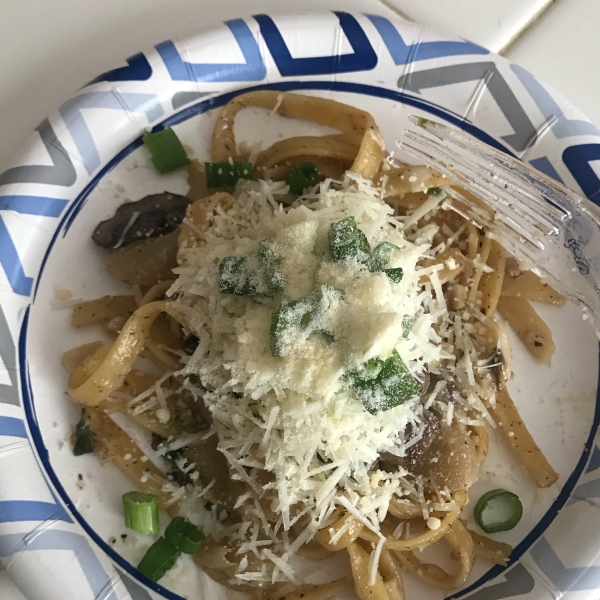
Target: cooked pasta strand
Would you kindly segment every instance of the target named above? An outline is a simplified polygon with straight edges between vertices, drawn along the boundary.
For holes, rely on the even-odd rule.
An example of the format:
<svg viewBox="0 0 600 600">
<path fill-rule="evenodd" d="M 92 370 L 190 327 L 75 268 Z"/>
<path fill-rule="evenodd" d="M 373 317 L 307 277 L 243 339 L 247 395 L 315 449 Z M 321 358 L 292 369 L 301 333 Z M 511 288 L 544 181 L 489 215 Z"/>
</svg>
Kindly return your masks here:
<svg viewBox="0 0 600 600">
<path fill-rule="evenodd" d="M 139 306 L 142 306 L 151 302 L 159 299 L 164 296 L 175 280 L 170 279 L 163 281 L 159 282 L 152 286 L 144 295 L 140 301 Z"/>
<path fill-rule="evenodd" d="M 310 155 L 352 162 L 358 151 L 359 147 L 351 142 L 342 134 L 323 136 L 304 136 L 289 138 L 277 142 L 259 156 L 256 166 L 257 170 L 268 169 L 286 161 L 291 161 L 299 156 Z"/>
<path fill-rule="evenodd" d="M 94 367 L 89 362 L 86 369 L 80 367 L 70 376 L 68 392 L 71 397 L 83 404 L 90 406 L 96 406 L 108 397 L 111 392 L 121 387 L 133 364 L 143 348 L 154 320 L 167 309 L 166 302 L 157 301 L 139 308 L 128 321 L 112 346 L 99 348 L 90 358 L 94 359 Z"/>
<path fill-rule="evenodd" d="M 433 530 L 427 530 L 423 533 L 413 538 L 407 539 L 396 539 L 389 537 L 385 540 L 384 548 L 391 550 L 403 552 L 410 551 L 435 543 L 445 536 L 460 515 L 460 509 L 449 511 L 443 516 L 439 529 Z M 376 534 L 367 529 L 363 529 L 359 535 L 360 538 L 376 544 L 379 538 Z"/>
<path fill-rule="evenodd" d="M 468 301 L 470 305 L 474 305 L 476 301 L 481 279 L 484 273 L 484 268 L 487 262 L 492 246 L 492 241 L 490 237 L 479 234 L 479 250 L 473 262 L 474 267 L 469 285 L 469 292 Z"/>
<path fill-rule="evenodd" d="M 315 535 L 315 540 L 321 544 L 325 548 L 330 551 L 338 551 L 343 549 L 356 540 L 365 526 L 354 517 L 347 513 L 330 527 L 322 529 Z M 345 532 L 333 543 L 331 541 L 343 527 Z"/>
<path fill-rule="evenodd" d="M 425 583 L 435 588 L 445 590 L 453 590 L 459 588 L 466 581 L 474 566 L 475 554 L 473 541 L 469 533 L 458 519 L 447 533 L 444 538 L 452 548 L 459 563 L 459 572 L 455 575 L 451 575 L 437 565 L 422 562 L 410 552 L 395 552 L 403 569 L 411 573 Z"/>
<path fill-rule="evenodd" d="M 88 343 L 66 351 L 62 356 L 61 363 L 71 373 L 89 356 L 98 350 L 104 343 L 97 341 L 95 342 Z"/>
<path fill-rule="evenodd" d="M 119 296 L 107 296 L 94 300 L 79 303 L 74 307 L 71 322 L 74 327 L 79 328 L 102 322 L 118 316 L 129 316 L 137 309 L 137 303 L 134 296 L 123 295 Z"/>
<path fill-rule="evenodd" d="M 509 324 L 530 353 L 540 362 L 550 366 L 551 360 L 556 348 L 550 330 L 546 324 L 539 316 L 528 301 L 522 298 L 500 297 L 498 304 L 498 311 Z"/>
<path fill-rule="evenodd" d="M 158 498 L 159 506 L 165 509 L 172 516 L 176 516 L 179 511 L 179 502 L 172 503 L 171 494 L 162 490 L 168 481 L 163 473 L 149 460 L 143 460 L 145 456 L 131 437 L 127 434 L 101 409 L 87 409 L 86 412 L 88 425 L 92 433 L 94 451 L 101 460 L 111 462 L 117 466 L 138 488 L 147 493 L 155 494 Z"/>
<path fill-rule="evenodd" d="M 558 481 L 558 475 L 551 466 L 534 440 L 522 419 L 507 389 L 503 388 L 496 394 L 496 403 L 487 407 L 495 421 L 498 429 L 501 433 L 516 457 L 524 467 L 538 487 L 547 487 Z"/>
<path fill-rule="evenodd" d="M 379 170 L 384 157 L 384 144 L 378 129 L 371 115 L 358 109 L 334 101 L 321 98 L 314 98 L 293 94 L 284 94 L 274 91 L 258 91 L 241 95 L 233 99 L 222 109 L 214 128 L 212 142 L 212 162 L 219 162 L 238 157 L 234 129 L 235 116 L 240 110 L 252 106 L 275 110 L 279 115 L 310 121 L 336 129 L 344 134 L 350 143 L 359 146 L 351 170 L 366 178 L 373 178 Z"/>
<path fill-rule="evenodd" d="M 512 551 L 512 547 L 508 544 L 494 540 L 486 536 L 484 536 L 467 528 L 467 530 L 473 539 L 475 554 L 477 557 L 485 560 L 489 560 L 497 564 L 506 565 Z"/>
<path fill-rule="evenodd" d="M 354 584 L 354 588 L 359 600 L 389 600 L 383 581 L 381 574 L 377 571 L 375 584 L 370 586 L 369 579 L 369 554 L 357 542 L 353 542 L 346 547 L 347 552 L 348 551 Z"/>
<path fill-rule="evenodd" d="M 492 239 L 487 264 L 493 270 L 489 273 L 484 273 L 481 278 L 479 285 L 479 290 L 481 293 L 481 311 L 484 315 L 493 316 L 496 311 L 497 306 L 501 293 L 504 276 L 506 259 L 506 250 L 496 241 Z"/>
<path fill-rule="evenodd" d="M 541 280 L 540 277 L 531 271 L 520 271 L 516 259 L 508 259 L 506 263 L 506 274 L 503 281 L 502 290 L 502 296 L 517 298 L 521 298 L 533 302 L 540 302 L 557 306 L 563 306 L 566 302 L 566 297 L 555 290 L 548 284 Z"/>
</svg>

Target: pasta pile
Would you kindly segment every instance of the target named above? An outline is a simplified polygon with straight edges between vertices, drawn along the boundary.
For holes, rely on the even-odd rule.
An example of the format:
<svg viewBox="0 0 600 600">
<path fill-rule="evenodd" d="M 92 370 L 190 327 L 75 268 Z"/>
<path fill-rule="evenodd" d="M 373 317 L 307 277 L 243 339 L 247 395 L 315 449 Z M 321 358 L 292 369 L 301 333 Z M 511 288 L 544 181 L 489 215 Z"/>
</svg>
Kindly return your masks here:
<svg viewBox="0 0 600 600">
<path fill-rule="evenodd" d="M 136 289 L 131 295 L 111 296 L 78 304 L 72 313 L 74 327 L 101 326 L 111 342 L 92 342 L 64 353 L 63 364 L 70 372 L 68 394 L 84 408 L 84 420 L 92 435 L 93 450 L 101 460 L 112 462 L 142 490 L 157 495 L 160 506 L 172 516 L 185 513 L 191 502 L 209 503 L 209 538 L 195 555 L 196 562 L 215 580 L 258 598 L 328 600 L 352 586 L 360 600 L 405 600 L 403 576 L 408 573 L 436 589 L 455 590 L 465 583 L 477 558 L 505 564 L 512 548 L 468 529 L 460 518 L 489 447 L 486 422 L 494 427 L 539 488 L 554 484 L 558 477 L 530 434 L 505 386 L 511 375 L 511 353 L 503 322 L 510 326 L 537 360 L 549 365 L 554 349 L 551 333 L 532 307 L 531 301 L 563 306 L 566 299 L 508 256 L 501 245 L 444 205 L 448 181 L 430 168 L 399 163 L 387 155 L 381 134 L 371 115 L 359 109 L 321 98 L 262 91 L 237 96 L 223 108 L 213 129 L 212 163 L 252 162 L 257 181 L 213 193 L 207 187 L 205 168 L 194 160 L 188 167 L 190 193 L 184 220 L 175 230 L 120 246 L 107 257 L 108 272 Z M 368 472 L 373 489 L 383 488 L 394 470 L 402 473 L 403 488 L 390 498 L 379 523 L 363 517 L 361 499 L 334 504 L 312 531 L 304 505 L 294 505 L 284 520 L 273 474 L 266 466 L 266 451 L 257 444 L 246 450 L 253 462 L 241 467 L 232 457 L 219 402 L 236 403 L 244 392 L 232 383 L 227 398 L 215 390 L 213 374 L 191 366 L 206 364 L 216 336 L 239 336 L 224 321 L 207 323 L 198 316 L 193 275 L 198 260 L 218 279 L 218 261 L 208 250 L 208 240 L 220 237 L 234 244 L 245 227 L 240 215 L 265 223 L 265 206 L 276 217 L 299 207 L 314 208 L 326 194 L 351 194 L 357 191 L 384 200 L 391 208 L 388 220 L 412 246 L 428 248 L 418 259 L 420 296 L 433 304 L 423 314 L 434 314 L 443 305 L 444 318 L 431 318 L 431 337 L 436 339 L 440 358 L 425 364 L 418 394 L 405 404 L 421 419 L 401 432 L 405 449 L 402 457 L 380 452 Z M 286 138 L 261 151 L 242 152 L 234 134 L 235 115 L 251 106 L 336 129 L 335 135 Z M 289 558 L 272 551 L 280 543 L 315 561 L 339 551 L 348 554 L 352 575 L 325 584 L 307 585 L 297 581 Z M 145 428 L 173 465 L 169 474 L 158 468 L 110 415 L 119 412 Z M 312 163 L 319 174 L 310 189 L 298 199 L 283 183 L 298 164 Z M 452 573 L 420 559 L 414 551 L 436 544 L 446 549 L 456 566 Z M 236 318 L 252 299 L 238 299 L 210 309 Z M 274 425 L 256 413 L 243 416 L 267 431 Z M 236 234 L 229 235 L 222 227 L 227 220 L 241 220 Z M 435 447 L 435 457 L 424 467 L 421 461 Z M 259 196 L 265 200 L 260 208 L 250 202 Z M 138 217 L 135 212 L 127 224 L 131 228 Z M 329 458 L 317 468 L 326 471 Z"/>
</svg>

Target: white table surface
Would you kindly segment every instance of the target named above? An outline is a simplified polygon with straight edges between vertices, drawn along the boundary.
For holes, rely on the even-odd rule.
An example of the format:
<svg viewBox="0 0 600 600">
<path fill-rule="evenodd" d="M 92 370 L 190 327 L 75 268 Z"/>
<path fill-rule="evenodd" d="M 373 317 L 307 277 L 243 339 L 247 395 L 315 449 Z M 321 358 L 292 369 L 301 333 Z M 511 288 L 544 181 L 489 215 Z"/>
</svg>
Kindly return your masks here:
<svg viewBox="0 0 600 600">
<path fill-rule="evenodd" d="M 102 0 L 0 0 L 0 124 L 0 172 L 39 122 L 90 79 L 121 62 L 127 57 L 164 39 L 188 35 L 228 18 L 262 12 L 278 12 L 302 9 L 340 9 L 389 15 L 394 11 L 406 18 L 417 21 L 440 31 L 465 37 L 502 54 L 528 68 L 567 97 L 593 120 L 600 124 L 600 102 L 596 99 L 600 86 L 600 69 L 589 69 L 594 57 L 600 53 L 600 37 L 596 34 L 600 11 L 600 0 L 383 0 L 303 0 L 299 3 L 286 0 Z M 4 571 L 0 571 L 0 600 L 25 600 Z"/>
</svg>

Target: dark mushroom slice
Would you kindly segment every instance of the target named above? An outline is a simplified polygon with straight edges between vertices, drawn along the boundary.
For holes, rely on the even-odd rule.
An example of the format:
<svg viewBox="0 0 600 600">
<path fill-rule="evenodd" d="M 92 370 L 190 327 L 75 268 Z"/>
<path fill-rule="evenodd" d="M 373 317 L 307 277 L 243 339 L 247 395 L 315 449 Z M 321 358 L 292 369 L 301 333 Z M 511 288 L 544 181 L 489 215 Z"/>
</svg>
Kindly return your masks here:
<svg viewBox="0 0 600 600">
<path fill-rule="evenodd" d="M 405 456 L 400 457 L 385 451 L 380 456 L 384 470 L 394 470 L 387 467 L 389 466 L 399 466 L 404 468 L 410 472 L 421 462 L 429 449 L 439 434 L 440 430 L 440 423 L 435 414 L 429 411 L 423 411 L 423 431 L 420 439 L 415 443 L 406 449 Z M 417 427 L 410 422 L 404 430 L 404 438 L 409 442 L 416 434 Z"/>
<path fill-rule="evenodd" d="M 187 207 L 193 201 L 184 196 L 168 192 L 147 196 L 135 202 L 126 203 L 120 206 L 113 217 L 100 223 L 93 232 L 92 239 L 96 244 L 104 248 L 114 249 L 144 239 L 164 235 L 173 231 L 179 227 L 185 217 Z"/>
<path fill-rule="evenodd" d="M 199 344 L 199 339 L 195 335 L 191 334 L 185 338 L 183 347 L 183 351 L 188 355 L 193 355 L 195 351 Z"/>
</svg>

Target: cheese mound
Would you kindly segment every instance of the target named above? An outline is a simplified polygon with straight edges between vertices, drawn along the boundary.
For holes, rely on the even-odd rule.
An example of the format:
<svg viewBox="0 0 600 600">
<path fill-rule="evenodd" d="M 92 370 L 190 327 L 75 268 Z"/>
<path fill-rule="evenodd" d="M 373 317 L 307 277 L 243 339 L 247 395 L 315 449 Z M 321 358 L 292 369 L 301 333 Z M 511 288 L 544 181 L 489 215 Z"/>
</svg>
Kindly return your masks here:
<svg viewBox="0 0 600 600">
<path fill-rule="evenodd" d="M 171 293 L 199 344 L 181 373 L 198 382 L 197 392 L 211 413 L 219 445 L 237 478 L 248 483 L 252 492 L 238 502 L 252 508 L 242 511 L 247 524 L 231 535 L 280 568 L 316 532 L 340 504 L 379 534 L 379 523 L 385 518 L 391 497 L 415 491 L 402 469 L 373 478 L 370 472 L 382 451 L 404 456 L 406 446 L 405 431 L 410 423 L 413 434 L 423 429 L 422 406 L 418 396 L 390 409 L 370 415 L 343 377 L 372 358 L 386 358 L 395 349 L 414 378 L 421 379 L 428 364 L 442 359 L 441 341 L 432 326 L 446 309 L 419 282 L 418 261 L 431 246 L 408 242 L 394 213 L 371 183 L 348 173 L 340 186 L 327 181 L 286 209 L 275 200 L 287 191 L 284 183 L 248 182 L 238 188 L 232 208 L 217 213 L 201 247 L 187 249 Z M 269 240 L 280 261 L 277 267 L 286 280 L 282 296 L 264 301 L 219 292 L 219 265 L 225 257 L 254 257 L 262 240 Z M 394 282 L 383 272 L 373 272 L 356 260 L 331 260 L 327 238 L 330 225 L 352 216 L 372 247 L 386 241 L 396 246 L 387 266 L 403 270 L 402 280 Z M 310 327 L 292 329 L 281 338 L 281 354 L 274 357 L 269 343 L 273 313 L 280 304 L 312 296 L 319 307 Z M 265 517 L 265 507 L 280 520 L 273 526 Z"/>
</svg>

